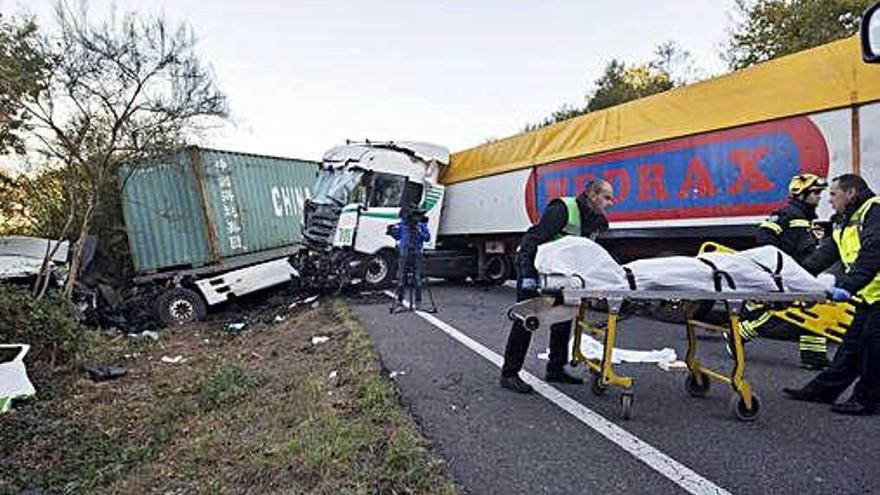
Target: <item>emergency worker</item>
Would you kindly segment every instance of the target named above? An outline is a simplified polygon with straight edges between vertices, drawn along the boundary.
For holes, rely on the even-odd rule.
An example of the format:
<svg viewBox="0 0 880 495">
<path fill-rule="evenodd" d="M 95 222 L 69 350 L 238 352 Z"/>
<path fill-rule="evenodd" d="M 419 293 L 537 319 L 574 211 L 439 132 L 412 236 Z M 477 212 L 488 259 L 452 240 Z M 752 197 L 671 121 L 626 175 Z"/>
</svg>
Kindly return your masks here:
<svg viewBox="0 0 880 495">
<path fill-rule="evenodd" d="M 792 177 L 789 186 L 789 198 L 786 205 L 772 213 L 765 221 L 759 224 L 755 238 L 758 245 L 774 245 L 801 264 L 816 250 L 818 240 L 812 231 L 812 221 L 817 218 L 816 209 L 820 201 L 822 192 L 828 187 L 826 180 L 813 174 L 803 174 Z M 744 343 L 756 337 L 787 338 L 799 337 L 799 351 L 802 368 L 814 370 L 823 369 L 829 365 L 827 355 L 827 341 L 825 337 L 804 331 L 795 325 L 773 316 L 771 311 L 757 310 L 745 314 L 740 326 L 740 334 Z"/>
<path fill-rule="evenodd" d="M 833 219 L 833 242 L 823 243 L 818 250 L 805 261 L 804 267 L 815 274 L 828 268 L 837 261 L 841 262 L 844 272 L 828 292 L 830 298 L 835 301 L 848 301 L 855 295 L 855 317 L 829 367 L 800 389 L 786 388 L 782 391 L 792 399 L 832 404 L 831 411 L 851 415 L 873 415 L 880 407 L 880 209 L 877 205 L 880 201 L 860 175 L 845 174 L 833 179 L 830 190 L 830 202 L 836 213 Z M 851 397 L 843 403 L 833 403 L 851 384 L 856 381 Z"/>
<path fill-rule="evenodd" d="M 614 192 L 611 184 L 603 180 L 595 180 L 587 183 L 578 197 L 564 197 L 555 199 L 549 203 L 537 224 L 529 228 L 521 240 L 516 257 L 517 279 L 517 302 L 537 296 L 538 274 L 534 266 L 537 249 L 541 244 L 570 235 L 586 237 L 594 240 L 600 232 L 607 230 L 606 209 L 611 206 Z M 500 380 L 500 386 L 519 393 L 530 393 L 533 389 L 519 377 L 532 335 L 519 320 L 512 324 L 505 349 L 504 360 Z M 564 368 L 569 359 L 569 341 L 572 321 L 551 324 L 549 346 L 550 350 L 545 379 L 549 382 L 580 384 L 584 381 L 567 373 Z"/>
</svg>

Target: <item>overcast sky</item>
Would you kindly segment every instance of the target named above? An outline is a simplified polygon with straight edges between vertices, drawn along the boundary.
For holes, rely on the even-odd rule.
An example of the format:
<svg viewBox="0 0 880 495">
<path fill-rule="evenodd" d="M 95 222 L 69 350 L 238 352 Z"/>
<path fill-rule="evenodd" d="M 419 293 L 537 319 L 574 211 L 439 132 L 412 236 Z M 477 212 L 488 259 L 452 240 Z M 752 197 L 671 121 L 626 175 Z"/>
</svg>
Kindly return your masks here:
<svg viewBox="0 0 880 495">
<path fill-rule="evenodd" d="M 732 0 L 514 0 L 392 0 L 374 1 L 296 0 L 116 0 L 116 11 L 163 12 L 170 21 L 190 23 L 199 38 L 198 52 L 211 64 L 221 88 L 227 94 L 235 124 L 206 144 L 223 149 L 318 160 L 325 150 L 348 139 L 431 141 L 456 151 L 519 132 L 526 123 L 538 121 L 565 103 L 581 104 L 589 87 L 612 57 L 635 63 L 649 60 L 657 44 L 673 39 L 693 54 L 696 66 L 708 75 L 725 72 L 719 53 L 731 24 Z M 3 13 L 27 11 L 51 27 L 53 2 L 49 0 L 0 0 Z M 106 0 L 90 0 L 92 17 L 104 16 L 113 3 Z"/>
</svg>

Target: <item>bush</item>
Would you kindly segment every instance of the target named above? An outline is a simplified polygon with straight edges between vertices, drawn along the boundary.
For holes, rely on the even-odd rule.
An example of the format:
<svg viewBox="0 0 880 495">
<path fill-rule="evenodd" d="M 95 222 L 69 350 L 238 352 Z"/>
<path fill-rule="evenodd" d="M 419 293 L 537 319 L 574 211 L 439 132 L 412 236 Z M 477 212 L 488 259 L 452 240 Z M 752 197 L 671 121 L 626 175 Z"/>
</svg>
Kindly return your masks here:
<svg viewBox="0 0 880 495">
<path fill-rule="evenodd" d="M 36 301 L 28 288 L 15 285 L 0 283 L 0 343 L 7 344 L 15 343 L 28 344 L 32 347 L 26 359 L 31 362 L 40 360 L 53 364 L 76 364 L 87 358 L 95 348 L 96 336 L 94 332 L 79 324 L 74 318 L 73 308 L 71 304 L 53 294 L 47 294 L 43 299 Z"/>
</svg>

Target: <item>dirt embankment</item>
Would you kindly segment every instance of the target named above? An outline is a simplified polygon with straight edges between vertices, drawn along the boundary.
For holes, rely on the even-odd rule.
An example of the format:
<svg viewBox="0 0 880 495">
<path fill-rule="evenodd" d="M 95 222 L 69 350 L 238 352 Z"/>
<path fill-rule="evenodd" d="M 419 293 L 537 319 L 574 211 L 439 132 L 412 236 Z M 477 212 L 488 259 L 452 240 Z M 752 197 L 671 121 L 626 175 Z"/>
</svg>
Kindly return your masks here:
<svg viewBox="0 0 880 495">
<path fill-rule="evenodd" d="M 15 412 L 0 417 L 0 493 L 17 493 L 30 488 L 52 493 L 168 494 L 359 493 L 453 494 L 457 491 L 443 477 L 442 465 L 431 456 L 424 441 L 397 400 L 393 387 L 380 373 L 371 345 L 343 301 L 326 301 L 319 308 L 279 314 L 279 318 L 233 330 L 224 323 L 204 324 L 164 331 L 157 342 L 120 337 L 107 340 L 104 361 L 123 364 L 130 370 L 125 377 L 96 384 L 80 373 L 56 373 L 50 378 L 34 370 L 38 399 L 19 405 Z M 182 359 L 174 365 L 163 361 L 162 357 Z"/>
</svg>

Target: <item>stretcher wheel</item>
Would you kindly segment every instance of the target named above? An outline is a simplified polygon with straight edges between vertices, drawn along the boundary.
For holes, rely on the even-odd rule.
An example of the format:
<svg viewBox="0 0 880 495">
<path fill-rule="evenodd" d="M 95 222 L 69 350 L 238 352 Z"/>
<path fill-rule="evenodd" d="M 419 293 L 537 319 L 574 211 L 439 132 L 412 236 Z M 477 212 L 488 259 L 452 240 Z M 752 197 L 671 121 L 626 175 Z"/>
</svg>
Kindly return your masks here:
<svg viewBox="0 0 880 495">
<path fill-rule="evenodd" d="M 596 396 L 601 396 L 605 394 L 609 386 L 603 382 L 601 374 L 593 373 L 591 381 L 591 392 Z"/>
<path fill-rule="evenodd" d="M 699 381 L 695 373 L 689 373 L 685 379 L 685 386 L 686 390 L 690 396 L 700 398 L 705 397 L 708 393 L 711 386 L 711 382 L 708 376 L 702 375 Z"/>
<path fill-rule="evenodd" d="M 737 419 L 744 422 L 752 422 L 758 419 L 761 413 L 761 403 L 759 397 L 754 393 L 752 393 L 752 407 L 750 410 L 745 407 L 745 403 L 741 396 L 738 393 L 731 397 L 730 404 L 732 410 Z"/>
<path fill-rule="evenodd" d="M 621 409 L 621 413 L 622 419 L 627 420 L 631 419 L 633 410 L 634 394 L 630 392 L 623 392 L 620 397 Z"/>
</svg>

